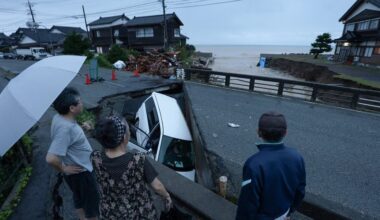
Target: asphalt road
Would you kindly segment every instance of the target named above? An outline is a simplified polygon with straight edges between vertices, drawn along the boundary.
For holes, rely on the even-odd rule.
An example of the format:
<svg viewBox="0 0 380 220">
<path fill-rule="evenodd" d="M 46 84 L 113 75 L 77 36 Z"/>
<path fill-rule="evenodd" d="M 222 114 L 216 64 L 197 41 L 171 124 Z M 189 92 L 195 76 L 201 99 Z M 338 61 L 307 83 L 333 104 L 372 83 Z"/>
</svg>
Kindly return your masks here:
<svg viewBox="0 0 380 220">
<path fill-rule="evenodd" d="M 56 112 L 50 107 L 38 122 L 39 127 L 33 135 L 34 142 L 33 151 L 33 172 L 29 182 L 23 193 L 20 203 L 14 212 L 10 219 L 20 220 L 41 219 L 51 219 L 47 216 L 50 211 L 52 203 L 51 194 L 52 184 L 55 184 L 55 173 L 52 168 L 47 165 L 45 158 L 50 142 L 50 124 L 52 117 Z M 182 82 L 171 80 L 166 80 L 159 77 L 155 77 L 144 75 L 137 77 L 133 77 L 131 72 L 117 71 L 117 80 L 111 81 L 111 70 L 107 69 L 99 68 L 99 77 L 105 78 L 105 81 L 93 83 L 90 85 L 85 85 L 85 76 L 88 72 L 88 66 L 84 65 L 77 76 L 73 80 L 69 85 L 78 89 L 81 95 L 84 104 L 86 108 L 93 108 L 98 106 L 99 102 L 105 97 L 140 90 L 168 87 Z M 7 85 L 8 81 L 4 78 L 6 74 L 1 69 L 15 73 L 19 73 L 34 63 L 30 61 L 10 60 L 6 60 L 0 59 L 0 91 Z M 63 197 L 64 206 L 62 212 L 66 219 L 77 219 L 74 213 L 71 196 L 65 185 L 61 185 L 61 194 Z"/>
<path fill-rule="evenodd" d="M 0 68 L 1 68 L 7 71 L 18 74 L 19 73 L 37 61 L 30 61 L 18 60 L 4 59 L 0 59 Z"/>
<path fill-rule="evenodd" d="M 93 108 L 97 107 L 99 102 L 105 97 L 129 92 L 142 90 L 150 88 L 155 88 L 169 86 L 179 82 L 175 80 L 167 80 L 160 77 L 154 77 L 141 74 L 140 77 L 133 77 L 131 72 L 121 71 L 116 71 L 117 80 L 111 81 L 111 69 L 99 68 L 99 77 L 103 78 L 104 82 L 96 82 L 89 85 L 85 85 L 85 76 L 89 71 L 89 66 L 85 64 L 75 78 L 71 82 L 69 86 L 75 87 L 80 93 L 84 101 L 84 106 L 87 108 Z M 34 63 L 36 61 L 8 60 L 0 59 L 0 68 L 17 74 L 19 73 Z M 0 86 L 4 84 L 0 80 Z"/>
<path fill-rule="evenodd" d="M 285 140 L 286 144 L 297 149 L 304 156 L 307 172 L 307 192 L 311 197 L 325 206 L 331 202 L 341 207 L 371 216 L 380 219 L 380 177 L 379 173 L 380 167 L 380 115 L 377 115 L 304 102 L 302 101 L 212 87 L 186 82 L 185 87 L 189 95 L 194 113 L 208 150 L 223 158 L 224 162 L 240 181 L 241 169 L 244 162 L 249 156 L 258 151 L 253 143 L 260 141 L 256 133 L 258 119 L 262 113 L 272 110 L 280 112 L 286 116 L 288 124 L 288 134 Z M 241 125 L 239 128 L 232 128 L 227 126 L 230 122 Z"/>
</svg>

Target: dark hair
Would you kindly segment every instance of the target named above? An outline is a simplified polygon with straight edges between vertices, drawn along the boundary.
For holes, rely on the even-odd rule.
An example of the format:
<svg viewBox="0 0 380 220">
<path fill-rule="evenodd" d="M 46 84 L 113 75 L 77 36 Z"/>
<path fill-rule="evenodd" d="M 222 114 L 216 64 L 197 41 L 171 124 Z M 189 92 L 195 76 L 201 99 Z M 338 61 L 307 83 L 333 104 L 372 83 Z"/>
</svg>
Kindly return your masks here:
<svg viewBox="0 0 380 220">
<path fill-rule="evenodd" d="M 286 119 L 285 118 L 282 114 L 275 112 L 267 112 L 263 114 L 262 114 L 259 120 L 259 132 L 261 137 L 266 141 L 273 142 L 277 142 L 282 140 L 286 133 L 287 127 Z"/>
<path fill-rule="evenodd" d="M 79 101 L 78 103 L 79 92 L 75 89 L 71 87 L 66 87 L 53 103 L 53 106 L 54 108 L 59 114 L 64 115 L 70 112 L 70 106 L 74 106 L 78 105 Z"/>
<path fill-rule="evenodd" d="M 118 135 L 118 126 L 115 121 L 109 118 L 104 118 L 106 119 L 102 119 L 96 124 L 95 129 L 95 137 L 104 148 L 111 149 L 115 148 L 121 144 L 124 140 L 124 133 L 123 136 L 120 141 L 120 137 Z M 122 125 L 125 126 L 125 133 L 128 133 L 129 131 L 128 125 Z"/>
</svg>

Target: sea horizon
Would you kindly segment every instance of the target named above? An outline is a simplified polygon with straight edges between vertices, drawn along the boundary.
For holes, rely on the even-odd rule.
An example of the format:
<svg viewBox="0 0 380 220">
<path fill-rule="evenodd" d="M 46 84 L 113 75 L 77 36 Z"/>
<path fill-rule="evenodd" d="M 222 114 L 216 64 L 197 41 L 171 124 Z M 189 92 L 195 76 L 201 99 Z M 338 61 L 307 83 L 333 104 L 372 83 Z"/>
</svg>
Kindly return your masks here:
<svg viewBox="0 0 380 220">
<path fill-rule="evenodd" d="M 311 47 L 311 44 L 307 45 L 297 44 L 192 44 L 190 45 L 199 46 L 290 46 L 290 47 L 294 46 L 307 47 Z"/>
</svg>

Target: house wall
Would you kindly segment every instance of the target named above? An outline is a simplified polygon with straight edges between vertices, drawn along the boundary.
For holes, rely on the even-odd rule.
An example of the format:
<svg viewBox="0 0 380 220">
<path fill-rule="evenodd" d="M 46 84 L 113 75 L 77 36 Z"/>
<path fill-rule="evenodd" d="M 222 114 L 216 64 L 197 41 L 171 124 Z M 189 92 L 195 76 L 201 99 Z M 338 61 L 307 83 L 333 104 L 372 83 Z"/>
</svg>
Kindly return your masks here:
<svg viewBox="0 0 380 220">
<path fill-rule="evenodd" d="M 21 44 L 33 44 L 37 42 L 35 41 L 29 37 L 28 36 L 24 36 L 20 42 L 18 43 Z"/>
<path fill-rule="evenodd" d="M 50 32 L 52 33 L 61 34 L 65 34 L 63 33 L 57 29 L 54 29 Z"/>
<path fill-rule="evenodd" d="M 360 58 L 360 62 L 365 64 L 369 64 L 373 65 L 380 66 L 380 54 L 376 54 L 374 49 L 373 53 L 371 57 L 362 57 Z M 377 41 L 375 46 L 374 48 L 380 48 L 380 41 Z"/>
<path fill-rule="evenodd" d="M 162 25 L 148 25 L 144 26 L 130 27 L 128 31 L 129 46 L 133 48 L 149 48 L 153 47 L 158 48 L 162 48 L 164 43 L 164 34 L 163 32 L 164 30 Z M 174 37 L 174 29 L 179 28 L 180 28 L 179 24 L 177 22 L 173 21 L 168 21 L 167 24 L 168 43 L 173 46 L 180 43 L 181 39 L 179 38 Z M 153 27 L 154 32 L 154 36 L 152 37 L 137 38 L 136 35 L 136 31 L 140 28 L 150 28 L 148 27 Z"/>
<path fill-rule="evenodd" d="M 168 34 L 168 40 L 170 44 L 180 44 L 181 39 L 179 38 L 181 37 L 175 37 L 174 34 L 174 30 L 176 29 L 180 29 L 180 25 L 176 22 L 175 23 L 172 19 L 172 21 L 168 22 L 168 26 L 167 30 Z"/>
<path fill-rule="evenodd" d="M 102 28 L 96 29 L 92 28 L 90 32 L 93 44 L 96 46 L 107 46 L 109 47 L 114 44 L 118 41 L 118 42 L 122 41 L 124 43 L 121 45 L 127 46 L 128 44 L 128 34 L 126 26 L 122 25 L 118 25 L 120 26 L 114 26 L 106 28 Z M 119 36 L 114 36 L 116 30 L 120 31 L 119 32 Z M 101 37 L 97 37 L 97 31 L 99 31 Z"/>
</svg>

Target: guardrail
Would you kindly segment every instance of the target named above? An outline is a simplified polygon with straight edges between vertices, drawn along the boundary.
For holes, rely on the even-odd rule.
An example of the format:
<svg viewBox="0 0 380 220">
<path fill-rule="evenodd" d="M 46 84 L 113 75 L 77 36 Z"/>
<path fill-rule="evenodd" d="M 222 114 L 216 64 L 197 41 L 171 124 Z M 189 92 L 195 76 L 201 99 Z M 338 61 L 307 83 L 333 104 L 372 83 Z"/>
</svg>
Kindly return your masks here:
<svg viewBox="0 0 380 220">
<path fill-rule="evenodd" d="M 331 104 L 341 107 L 360 110 L 380 112 L 380 91 L 360 89 L 310 82 L 258 76 L 231 73 L 194 69 L 185 69 L 185 80 L 191 80 L 209 84 L 237 89 L 274 95 L 301 99 L 312 102 Z"/>
</svg>

